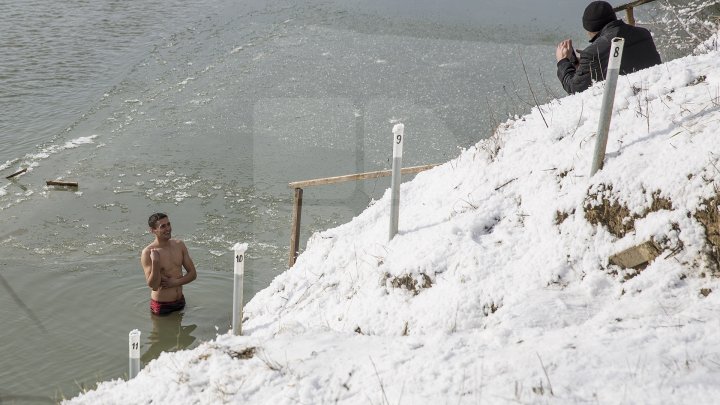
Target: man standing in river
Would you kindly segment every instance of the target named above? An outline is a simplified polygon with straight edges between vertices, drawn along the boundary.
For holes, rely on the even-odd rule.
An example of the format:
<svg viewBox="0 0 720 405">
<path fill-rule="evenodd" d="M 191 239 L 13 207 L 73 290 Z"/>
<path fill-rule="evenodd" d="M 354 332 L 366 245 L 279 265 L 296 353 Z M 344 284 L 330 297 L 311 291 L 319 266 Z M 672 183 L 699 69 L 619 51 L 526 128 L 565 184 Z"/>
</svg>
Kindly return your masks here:
<svg viewBox="0 0 720 405">
<path fill-rule="evenodd" d="M 155 237 L 154 241 L 142 250 L 141 261 L 147 283 L 151 290 L 150 310 L 153 314 L 160 315 L 183 309 L 185 304 L 182 286 L 191 282 L 196 279 L 196 268 L 183 241 L 171 238 L 172 229 L 168 216 L 162 213 L 157 213 L 150 216 L 148 220 L 150 231 Z M 183 275 L 183 266 L 187 272 Z"/>
<path fill-rule="evenodd" d="M 583 26 L 586 31 L 591 44 L 577 55 L 569 38 L 561 42 L 556 46 L 557 75 L 564 89 L 570 94 L 586 90 L 594 82 L 604 80 L 606 75 L 612 38 L 617 37 L 623 37 L 625 41 L 619 74 L 623 75 L 660 64 L 661 60 L 651 35 L 647 29 L 626 24 L 622 20 L 618 20 L 612 6 L 607 1 L 593 1 L 586 7 L 582 19 Z"/>
</svg>

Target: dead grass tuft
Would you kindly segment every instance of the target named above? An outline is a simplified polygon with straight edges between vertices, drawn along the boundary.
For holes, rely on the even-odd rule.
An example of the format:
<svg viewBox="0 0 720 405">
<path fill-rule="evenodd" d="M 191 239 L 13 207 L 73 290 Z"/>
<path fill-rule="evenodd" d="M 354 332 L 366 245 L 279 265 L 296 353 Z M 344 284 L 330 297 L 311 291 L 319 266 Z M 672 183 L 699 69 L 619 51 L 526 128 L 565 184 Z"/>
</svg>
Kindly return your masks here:
<svg viewBox="0 0 720 405">
<path fill-rule="evenodd" d="M 419 275 L 422 281 L 421 285 L 418 281 L 413 275 L 408 274 L 406 275 L 393 277 L 389 274 L 386 275 L 387 279 L 389 279 L 390 283 L 393 288 L 404 288 L 409 291 L 413 293 L 413 295 L 419 295 L 420 290 L 432 287 L 432 280 L 428 275 L 424 273 L 420 273 Z"/>
<path fill-rule="evenodd" d="M 495 313 L 502 305 L 502 303 L 498 304 L 497 305 L 495 302 L 492 302 L 484 304 L 482 309 L 485 316 L 489 316 L 491 314 Z"/>
<path fill-rule="evenodd" d="M 669 199 L 660 196 L 660 191 L 655 191 L 652 195 L 653 199 L 652 203 L 649 209 L 645 212 L 643 216 L 644 216 L 651 212 L 656 212 L 662 210 L 672 210 L 673 208 L 672 201 Z"/>
<path fill-rule="evenodd" d="M 720 270 L 720 213 L 718 209 L 718 204 L 720 201 L 720 193 L 700 203 L 703 208 L 698 209 L 693 216 L 702 224 L 705 230 L 706 240 L 710 248 L 708 253 L 710 260 L 716 267 L 714 276 L 719 274 Z"/>
<path fill-rule="evenodd" d="M 634 226 L 635 216 L 630 215 L 630 211 L 625 204 L 620 204 L 617 199 L 611 201 L 612 195 L 612 186 L 599 185 L 600 190 L 595 194 L 588 195 L 584 208 L 586 220 L 594 226 L 600 224 L 606 227 L 610 233 L 619 238 L 634 230 Z M 600 195 L 600 204 L 595 205 L 590 203 L 597 200 Z"/>
<path fill-rule="evenodd" d="M 575 212 L 574 208 L 570 213 L 561 211 L 556 211 L 555 220 L 555 225 L 559 226 L 560 225 L 569 217 L 569 215 L 576 213 Z"/>
<path fill-rule="evenodd" d="M 705 82 L 707 77 L 705 76 L 707 75 L 701 75 L 687 85 L 688 86 L 692 86 Z"/>
<path fill-rule="evenodd" d="M 234 359 L 238 359 L 245 360 L 250 359 L 254 357 L 256 351 L 256 347 L 249 347 L 239 351 L 228 351 L 228 354 Z"/>
<path fill-rule="evenodd" d="M 612 185 L 604 185 L 600 184 L 595 194 L 590 194 L 586 197 L 584 209 L 585 213 L 585 217 L 592 225 L 596 226 L 600 224 L 606 227 L 610 233 L 619 238 L 623 237 L 634 230 L 635 220 L 645 218 L 649 213 L 664 210 L 673 210 L 672 200 L 662 197 L 660 191 L 653 192 L 651 205 L 640 215 L 631 213 L 625 204 L 621 204 L 612 194 Z M 600 196 L 600 204 L 592 204 L 597 201 Z"/>
</svg>

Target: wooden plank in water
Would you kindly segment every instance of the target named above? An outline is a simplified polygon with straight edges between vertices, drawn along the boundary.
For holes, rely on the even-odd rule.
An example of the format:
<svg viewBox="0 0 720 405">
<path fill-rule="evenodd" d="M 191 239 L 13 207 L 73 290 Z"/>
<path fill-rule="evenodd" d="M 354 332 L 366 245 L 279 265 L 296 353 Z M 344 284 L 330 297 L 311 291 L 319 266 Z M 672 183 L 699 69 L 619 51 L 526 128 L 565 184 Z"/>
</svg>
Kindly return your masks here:
<svg viewBox="0 0 720 405">
<path fill-rule="evenodd" d="M 63 181 L 53 180 L 49 180 L 45 182 L 47 186 L 56 186 L 75 187 L 79 187 L 78 182 Z"/>
<path fill-rule="evenodd" d="M 6 179 L 11 179 L 23 173 L 27 172 L 27 168 L 24 168 L 8 176 L 6 176 Z"/>
</svg>

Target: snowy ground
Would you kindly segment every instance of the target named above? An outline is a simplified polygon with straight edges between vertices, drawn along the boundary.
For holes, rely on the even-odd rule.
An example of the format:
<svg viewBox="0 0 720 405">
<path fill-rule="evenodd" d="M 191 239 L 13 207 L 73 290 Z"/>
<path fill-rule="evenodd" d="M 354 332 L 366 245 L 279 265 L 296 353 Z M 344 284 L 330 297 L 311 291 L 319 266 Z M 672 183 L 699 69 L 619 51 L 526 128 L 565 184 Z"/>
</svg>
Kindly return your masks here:
<svg viewBox="0 0 720 405">
<path fill-rule="evenodd" d="M 589 177 L 603 83 L 580 94 L 560 99 L 500 126 L 495 136 L 462 153 L 459 157 L 402 185 L 400 233 L 388 243 L 389 192 L 348 224 L 314 235 L 295 266 L 278 277 L 246 306 L 243 337 L 224 335 L 193 350 L 164 354 L 130 381 L 110 381 L 68 402 L 80 404 L 125 403 L 379 404 L 548 403 L 610 403 L 687 404 L 716 403 L 720 397 L 720 283 L 717 259 L 720 163 L 720 51 L 714 51 L 677 60 L 619 79 L 604 170 Z M 663 252 L 643 270 L 623 269 L 608 262 L 610 255 L 652 239 Z M 407 149 L 412 147 L 412 128 L 405 127 Z"/>
</svg>

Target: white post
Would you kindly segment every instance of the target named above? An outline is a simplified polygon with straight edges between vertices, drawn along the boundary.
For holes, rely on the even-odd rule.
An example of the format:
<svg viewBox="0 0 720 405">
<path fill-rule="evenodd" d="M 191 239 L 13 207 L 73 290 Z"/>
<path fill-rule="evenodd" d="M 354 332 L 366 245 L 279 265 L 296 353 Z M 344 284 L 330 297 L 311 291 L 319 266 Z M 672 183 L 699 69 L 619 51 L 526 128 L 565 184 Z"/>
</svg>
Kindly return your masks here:
<svg viewBox="0 0 720 405">
<path fill-rule="evenodd" d="M 399 213 L 400 189 L 401 178 L 402 158 L 404 135 L 404 125 L 401 122 L 393 127 L 393 158 L 391 184 L 391 209 L 389 235 L 391 241 L 398 231 Z"/>
<path fill-rule="evenodd" d="M 140 369 L 140 340 L 141 332 L 137 329 L 133 329 L 129 334 L 129 379 L 133 379 L 139 373 Z"/>
<path fill-rule="evenodd" d="M 248 243 L 236 243 L 234 247 L 234 279 L 233 302 L 232 325 L 232 329 L 233 335 L 242 335 L 242 321 L 243 299 L 243 283 L 244 271 L 245 253 L 248 247 Z"/>
<path fill-rule="evenodd" d="M 593 175 L 602 168 L 605 154 L 616 88 L 622 56 L 624 44 L 624 38 L 614 37 L 611 43 L 610 53 L 606 77 L 606 81 L 598 125 L 597 138 L 593 161 L 590 175 Z"/>
</svg>

